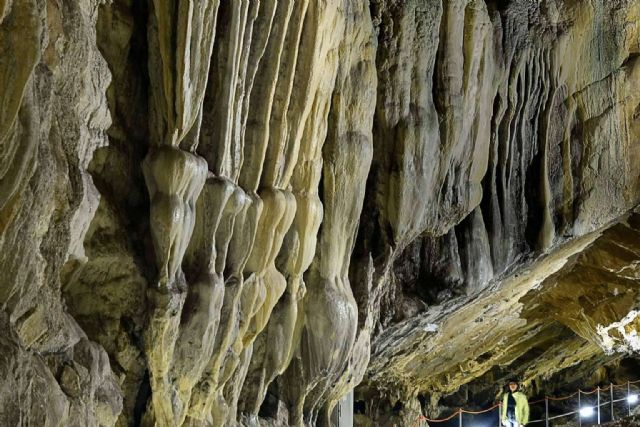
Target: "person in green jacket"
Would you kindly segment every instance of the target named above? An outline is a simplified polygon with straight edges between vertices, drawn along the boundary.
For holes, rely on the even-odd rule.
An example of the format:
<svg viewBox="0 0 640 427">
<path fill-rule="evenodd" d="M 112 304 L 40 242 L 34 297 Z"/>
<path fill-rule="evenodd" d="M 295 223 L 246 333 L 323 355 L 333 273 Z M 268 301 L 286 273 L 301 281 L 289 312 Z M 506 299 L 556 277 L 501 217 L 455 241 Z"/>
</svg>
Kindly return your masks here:
<svg viewBox="0 0 640 427">
<path fill-rule="evenodd" d="M 501 409 L 501 420 L 503 425 L 507 427 L 521 427 L 526 425 L 529 420 L 529 407 L 528 400 L 525 394 L 519 391 L 518 392 L 519 384 L 515 379 L 508 382 L 508 392 L 504 393 Z"/>
</svg>

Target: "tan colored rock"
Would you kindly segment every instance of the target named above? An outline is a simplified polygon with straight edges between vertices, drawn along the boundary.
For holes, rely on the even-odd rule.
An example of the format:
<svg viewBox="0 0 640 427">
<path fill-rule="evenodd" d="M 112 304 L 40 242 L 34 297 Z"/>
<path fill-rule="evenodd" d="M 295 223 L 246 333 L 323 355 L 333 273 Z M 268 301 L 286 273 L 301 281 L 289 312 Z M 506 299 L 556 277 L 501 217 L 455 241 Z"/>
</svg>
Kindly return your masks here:
<svg viewBox="0 0 640 427">
<path fill-rule="evenodd" d="M 372 425 L 409 424 L 423 410 L 439 412 L 461 396 L 486 401 L 511 371 L 533 389 L 547 378 L 577 378 L 581 369 L 595 371 L 603 381 L 623 354 L 637 354 L 637 213 L 629 213 L 639 203 L 640 5 L 639 1 L 490 0 L 254 0 L 63 2 L 55 0 L 0 0 L 0 307 L 0 372 L 1 404 L 0 424 L 69 425 L 230 426 L 329 425 L 335 403 L 353 388 L 366 411 L 357 418 Z"/>
</svg>

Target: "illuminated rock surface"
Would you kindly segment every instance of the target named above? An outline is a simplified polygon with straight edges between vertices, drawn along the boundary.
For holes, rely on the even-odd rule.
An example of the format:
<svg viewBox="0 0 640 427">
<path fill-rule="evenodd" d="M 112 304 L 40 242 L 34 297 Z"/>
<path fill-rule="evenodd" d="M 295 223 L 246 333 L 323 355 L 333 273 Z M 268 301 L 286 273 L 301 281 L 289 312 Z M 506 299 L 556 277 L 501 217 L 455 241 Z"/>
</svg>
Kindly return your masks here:
<svg viewBox="0 0 640 427">
<path fill-rule="evenodd" d="M 518 374 L 530 390 L 541 391 L 556 381 L 618 364 L 640 352 L 640 214 L 633 211 L 640 202 L 640 0 L 234 0 L 114 0 L 110 1 L 0 0 L 0 425 L 139 426 L 328 425 L 333 406 L 351 389 L 364 408 L 357 421 L 363 425 L 412 424 L 422 409 L 437 414 L 463 389 L 479 402 L 493 398 L 501 381 Z M 607 371 L 592 381 L 611 380 Z"/>
</svg>

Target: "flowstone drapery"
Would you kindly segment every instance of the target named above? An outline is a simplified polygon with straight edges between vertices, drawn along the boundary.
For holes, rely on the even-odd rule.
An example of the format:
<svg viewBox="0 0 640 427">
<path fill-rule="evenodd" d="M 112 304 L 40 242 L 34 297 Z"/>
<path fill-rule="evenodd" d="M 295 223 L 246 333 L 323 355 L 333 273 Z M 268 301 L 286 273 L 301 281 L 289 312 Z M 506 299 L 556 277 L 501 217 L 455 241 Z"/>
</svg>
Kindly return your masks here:
<svg viewBox="0 0 640 427">
<path fill-rule="evenodd" d="M 0 425 L 241 426 L 328 425 L 336 403 L 354 388 L 359 425 L 412 424 L 421 410 L 441 411 L 462 393 L 484 403 L 508 371 L 517 371 L 531 387 L 584 363 L 585 369 L 617 363 L 619 353 L 636 351 L 638 296 L 637 206 L 640 201 L 640 3 L 636 0 L 405 0 L 128 0 L 69 2 L 54 0 L 0 0 L 0 331 Z"/>
</svg>

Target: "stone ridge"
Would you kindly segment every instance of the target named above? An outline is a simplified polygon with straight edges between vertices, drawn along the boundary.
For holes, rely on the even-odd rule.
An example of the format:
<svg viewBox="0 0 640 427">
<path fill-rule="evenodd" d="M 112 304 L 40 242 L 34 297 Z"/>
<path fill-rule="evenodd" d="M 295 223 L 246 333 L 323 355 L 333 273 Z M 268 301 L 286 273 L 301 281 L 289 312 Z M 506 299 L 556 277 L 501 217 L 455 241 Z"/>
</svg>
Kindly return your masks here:
<svg viewBox="0 0 640 427">
<path fill-rule="evenodd" d="M 636 0 L 232 0 L 85 0 L 0 0 L 0 425 L 129 426 L 189 426 L 330 425 L 334 405 L 355 387 L 363 425 L 406 424 L 425 408 L 438 409 L 464 387 L 486 397 L 495 391 L 490 384 L 516 372 L 530 386 L 578 366 L 602 367 L 638 350 L 638 214 L 632 210 L 640 203 L 640 2 Z"/>
</svg>

